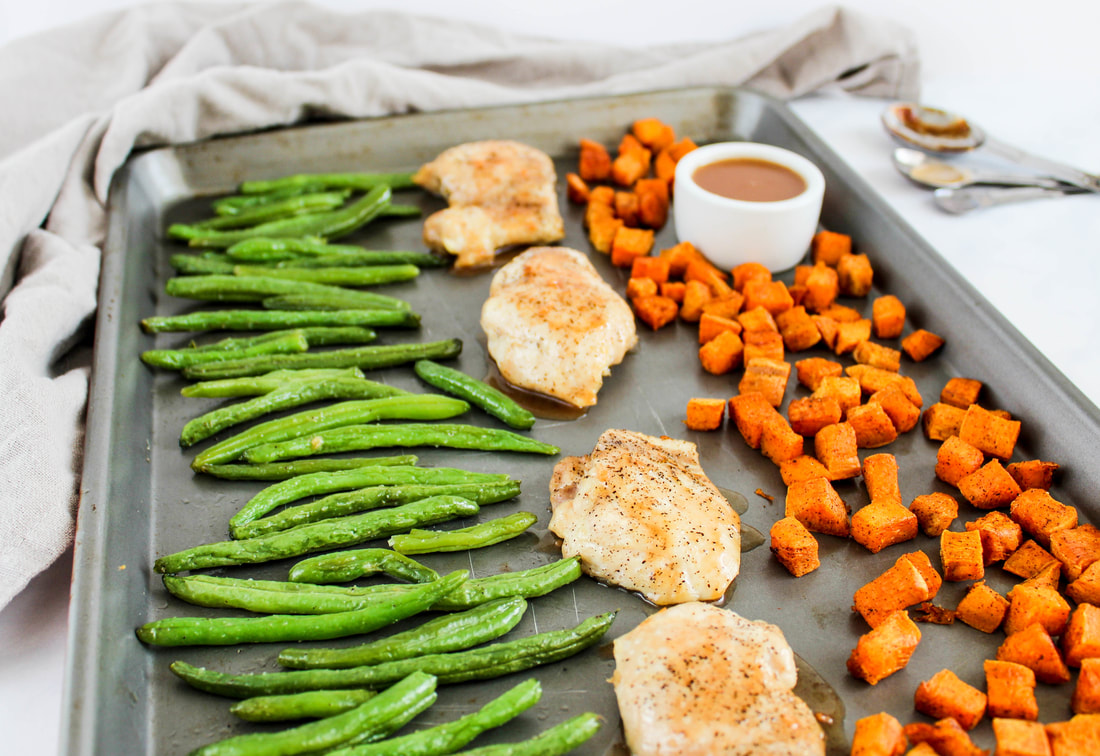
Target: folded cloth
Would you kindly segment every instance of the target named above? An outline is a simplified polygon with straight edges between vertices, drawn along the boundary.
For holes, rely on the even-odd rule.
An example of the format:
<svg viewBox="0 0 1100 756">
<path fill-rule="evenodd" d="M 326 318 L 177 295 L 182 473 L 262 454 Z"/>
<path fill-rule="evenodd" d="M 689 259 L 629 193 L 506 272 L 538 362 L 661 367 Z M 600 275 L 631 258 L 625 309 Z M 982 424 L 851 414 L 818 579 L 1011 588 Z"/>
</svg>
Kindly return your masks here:
<svg viewBox="0 0 1100 756">
<path fill-rule="evenodd" d="M 828 89 L 885 97 L 915 97 L 920 67 L 911 33 L 892 23 L 835 7 L 821 8 L 787 27 L 723 42 L 638 49 L 527 37 L 455 21 L 376 11 L 346 15 L 301 2 L 249 4 L 155 4 L 109 14 L 11 43 L 0 49 L 0 104 L 8 115 L 0 137 L 0 296 L 4 296 L 0 337 L 0 608 L 65 549 L 72 538 L 82 455 L 82 432 L 89 366 L 67 358 L 93 318 L 109 182 L 134 148 L 196 141 L 216 135 L 300 123 L 319 116 L 349 118 L 699 85 L 745 85 L 783 99 Z"/>
</svg>

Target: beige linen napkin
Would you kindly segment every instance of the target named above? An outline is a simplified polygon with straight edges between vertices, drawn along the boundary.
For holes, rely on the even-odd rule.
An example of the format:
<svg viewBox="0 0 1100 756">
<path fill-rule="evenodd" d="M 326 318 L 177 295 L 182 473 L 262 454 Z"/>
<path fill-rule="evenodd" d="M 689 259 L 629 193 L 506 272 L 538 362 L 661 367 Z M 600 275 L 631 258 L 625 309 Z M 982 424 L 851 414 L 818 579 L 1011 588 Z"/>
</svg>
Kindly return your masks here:
<svg viewBox="0 0 1100 756">
<path fill-rule="evenodd" d="M 744 85 L 785 99 L 823 88 L 895 98 L 916 96 L 919 67 L 913 36 L 898 25 L 835 7 L 821 9 L 783 28 L 725 42 L 637 49 L 526 37 L 458 22 L 382 11 L 345 15 L 300 2 L 249 5 L 157 4 L 109 14 L 0 47 L 0 104 L 5 115 L 0 135 L 0 296 L 4 296 L 0 335 L 0 608 L 64 550 L 72 539 L 82 455 L 82 434 L 89 368 L 70 353 L 93 319 L 107 195 L 112 176 L 135 147 L 188 142 L 222 134 L 302 122 L 316 116 L 357 118 L 399 113 L 700 85 Z"/>
</svg>

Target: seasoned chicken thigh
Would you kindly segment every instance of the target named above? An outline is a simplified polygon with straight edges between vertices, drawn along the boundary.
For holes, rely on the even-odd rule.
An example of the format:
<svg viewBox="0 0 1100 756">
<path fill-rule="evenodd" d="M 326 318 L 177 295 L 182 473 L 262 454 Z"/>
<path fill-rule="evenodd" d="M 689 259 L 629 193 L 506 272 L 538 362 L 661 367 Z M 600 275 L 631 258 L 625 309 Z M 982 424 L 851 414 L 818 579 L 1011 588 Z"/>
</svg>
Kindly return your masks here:
<svg viewBox="0 0 1100 756">
<path fill-rule="evenodd" d="M 721 598 L 740 570 L 740 518 L 699 466 L 697 447 L 689 442 L 612 429 L 602 433 L 590 455 L 564 458 L 555 466 L 550 486 L 552 513 L 549 529 L 563 539 L 563 557 L 580 556 L 583 570 L 594 578 L 641 593 L 647 600 L 660 605 Z"/>
<path fill-rule="evenodd" d="M 793 653 L 779 628 L 766 622 L 750 621 L 730 611 L 702 603 L 688 603 L 660 610 L 614 642 L 615 671 L 612 678 L 629 749 L 634 756 L 822 756 L 825 752 L 824 736 L 810 708 L 792 691 L 798 679 Z"/>
<path fill-rule="evenodd" d="M 584 253 L 564 247 L 537 247 L 525 251 L 500 269 L 492 279 L 489 297 L 482 307 L 481 325 L 487 336 L 488 349 L 505 379 L 516 386 L 548 395 L 580 408 L 595 405 L 604 378 L 637 342 L 634 316 L 629 306 L 601 277 Z"/>
<path fill-rule="evenodd" d="M 516 244 L 541 244 L 560 240 L 564 235 L 564 224 L 558 208 L 555 184 L 556 176 L 552 160 L 541 151 L 514 141 L 492 140 L 462 144 L 449 149 L 419 169 L 413 180 L 421 186 L 446 198 L 451 206 L 432 215 L 424 223 L 423 240 L 430 248 L 445 251 L 456 256 L 455 266 L 461 268 L 485 265 L 492 262 L 496 249 Z"/>
</svg>

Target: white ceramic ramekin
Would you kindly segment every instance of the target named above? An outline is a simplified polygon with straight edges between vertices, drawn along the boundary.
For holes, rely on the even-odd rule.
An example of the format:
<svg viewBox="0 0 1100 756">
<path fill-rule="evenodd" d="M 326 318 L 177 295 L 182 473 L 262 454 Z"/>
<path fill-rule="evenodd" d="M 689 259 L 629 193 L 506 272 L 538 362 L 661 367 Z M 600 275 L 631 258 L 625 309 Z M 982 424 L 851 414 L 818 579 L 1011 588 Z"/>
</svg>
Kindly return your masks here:
<svg viewBox="0 0 1100 756">
<path fill-rule="evenodd" d="M 791 151 L 771 145 L 747 142 L 724 142 L 707 145 L 691 151 L 678 162 L 675 174 L 673 213 L 678 240 L 690 242 L 715 265 L 726 270 L 744 262 L 759 262 L 775 272 L 789 269 L 799 262 L 807 250 L 818 223 L 824 194 L 825 182 L 820 170 L 807 159 Z M 762 159 L 790 168 L 806 180 L 806 188 L 802 193 L 787 200 L 758 202 L 730 199 L 702 189 L 692 179 L 694 172 L 703 165 L 735 158 Z"/>
</svg>

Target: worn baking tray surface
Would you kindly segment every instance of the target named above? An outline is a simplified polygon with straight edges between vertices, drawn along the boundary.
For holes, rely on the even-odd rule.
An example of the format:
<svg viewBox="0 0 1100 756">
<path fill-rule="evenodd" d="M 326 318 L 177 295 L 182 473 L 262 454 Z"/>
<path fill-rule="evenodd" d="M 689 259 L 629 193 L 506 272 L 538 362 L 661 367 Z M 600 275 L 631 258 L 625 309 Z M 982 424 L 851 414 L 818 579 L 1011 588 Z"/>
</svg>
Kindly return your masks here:
<svg viewBox="0 0 1100 756">
<path fill-rule="evenodd" d="M 1042 457 L 1065 466 L 1054 496 L 1079 507 L 1086 520 L 1096 520 L 1090 493 L 1100 488 L 1100 475 L 1090 453 L 1100 446 L 1100 422 L 1095 408 L 899 218 L 783 105 L 749 92 L 698 89 L 309 126 L 153 151 L 132 159 L 118 176 L 111 195 L 76 551 L 64 736 L 66 753 L 182 754 L 208 741 L 255 729 L 228 714 L 228 701 L 193 691 L 169 673 L 174 658 L 233 672 L 274 671 L 277 646 L 153 650 L 138 643 L 133 628 L 158 617 L 204 612 L 169 598 L 150 566 L 157 556 L 226 536 L 226 519 L 263 484 L 219 481 L 192 475 L 176 440 L 182 424 L 217 402 L 180 398 L 181 377 L 148 369 L 137 360 L 142 349 L 186 343 L 188 334 L 143 335 L 137 325 L 142 317 L 183 312 L 195 304 L 162 295 L 171 246 L 160 238 L 165 224 L 203 214 L 209 195 L 228 192 L 242 179 L 331 170 L 411 170 L 455 143 L 488 138 L 516 138 L 556 157 L 560 176 L 575 167 L 575 145 L 582 135 L 613 146 L 636 118 L 656 115 L 699 142 L 745 139 L 776 144 L 806 155 L 821 167 L 828 182 L 822 224 L 851 235 L 876 266 L 876 292 L 896 294 L 908 306 L 909 324 L 947 336 L 947 345 L 935 359 L 903 365 L 930 404 L 951 375 L 985 380 L 984 404 L 1007 409 L 1024 422 L 1016 459 Z M 937 540 L 921 537 L 873 556 L 852 541 L 821 536 L 822 568 L 793 580 L 764 547 L 747 552 L 727 606 L 748 617 L 778 623 L 802 661 L 802 691 L 814 705 L 835 715 L 830 752 L 844 754 L 856 719 L 884 709 L 910 722 L 915 685 L 946 666 L 982 688 L 982 659 L 992 657 L 999 639 L 964 626 L 922 625 L 923 641 L 907 668 L 873 688 L 847 675 L 844 662 L 865 625 L 850 609 L 853 591 L 912 548 L 924 549 L 938 565 Z M 595 407 L 576 420 L 539 420 L 531 435 L 559 445 L 565 454 L 587 454 L 602 431 L 612 426 L 698 442 L 703 467 L 718 485 L 746 497 L 745 525 L 764 533 L 782 513 L 784 490 L 776 468 L 732 431 L 689 433 L 682 424 L 685 402 L 692 396 L 728 397 L 736 393 L 736 378 L 709 376 L 698 366 L 695 326 L 679 323 L 655 333 L 642 330 L 639 348 L 612 371 Z M 535 601 L 513 637 L 573 625 L 580 619 L 615 607 L 621 611 L 604 644 L 564 662 L 500 680 L 443 689 L 439 702 L 417 721 L 431 724 L 453 718 L 531 674 L 541 680 L 545 693 L 539 705 L 484 741 L 521 739 L 583 710 L 603 714 L 606 726 L 578 753 L 625 753 L 610 677 L 613 667 L 608 644 L 655 610 L 635 596 L 586 579 Z M 523 509 L 538 513 L 540 522 L 524 538 L 473 553 L 424 557 L 438 571 L 467 567 L 476 576 L 546 564 L 560 555 L 548 531 L 548 485 L 554 458 L 426 449 L 420 463 L 508 473 L 524 482 L 519 499 L 483 509 L 481 519 Z M 475 376 L 486 376 L 489 364 L 478 319 L 491 277 L 428 270 L 417 281 L 386 288 L 425 316 L 419 333 L 383 333 L 381 342 L 461 337 L 466 345 L 455 366 Z M 883 450 L 898 455 L 904 499 L 945 488 L 933 475 L 936 446 L 917 429 Z M 378 248 L 420 248 L 420 221 L 385 222 L 351 240 Z M 1042 720 L 1067 718 L 1069 687 L 1039 686 Z M 562 197 L 569 246 L 588 251 L 579 211 Z M 405 388 L 424 390 L 408 368 L 393 368 L 370 376 Z M 229 575 L 284 578 L 289 561 L 226 571 Z M 838 483 L 838 492 L 854 510 L 867 502 L 861 481 Z M 627 274 L 593 252 L 595 265 L 618 290 L 624 290 Z M 443 203 L 415 190 L 399 196 L 431 212 Z M 966 586 L 947 584 L 936 603 L 953 608 Z M 671 224 L 658 234 L 658 248 L 676 242 Z M 1003 591 L 1011 584 L 993 568 L 990 583 Z M 977 741 L 992 745 L 987 723 L 974 732 Z M 807 393 L 792 380 L 787 400 Z M 870 299 L 844 302 L 869 311 Z M 978 515 L 964 506 L 959 523 Z M 790 358 L 828 354 L 817 348 Z M 490 423 L 471 411 L 469 422 Z"/>
</svg>

